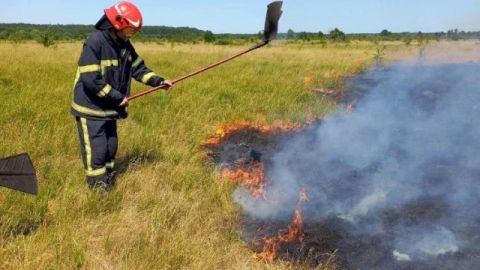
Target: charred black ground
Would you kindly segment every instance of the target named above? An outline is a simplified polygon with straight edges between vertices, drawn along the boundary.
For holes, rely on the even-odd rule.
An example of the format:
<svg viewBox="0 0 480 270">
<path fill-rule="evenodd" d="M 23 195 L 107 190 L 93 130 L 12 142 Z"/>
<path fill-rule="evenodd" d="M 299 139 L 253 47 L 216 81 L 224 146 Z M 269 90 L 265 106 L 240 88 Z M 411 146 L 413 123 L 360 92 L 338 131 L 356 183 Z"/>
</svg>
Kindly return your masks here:
<svg viewBox="0 0 480 270">
<path fill-rule="evenodd" d="M 231 169 L 242 168 L 248 168 L 249 164 L 255 161 L 262 161 L 267 168 L 271 162 L 270 158 L 272 155 L 282 142 L 295 135 L 296 132 L 288 133 L 279 132 L 278 130 L 273 130 L 270 132 L 265 132 L 253 126 L 249 126 L 225 135 L 218 144 L 206 144 L 204 148 L 210 158 L 211 158 L 216 162 L 218 169 L 227 168 Z"/>
<path fill-rule="evenodd" d="M 446 177 L 453 178 L 458 174 L 458 182 L 465 178 L 480 180 L 480 166 L 468 166 L 441 156 L 421 166 L 428 166 L 421 182 L 428 191 L 431 186 L 433 191 L 425 193 L 406 203 L 387 207 L 379 211 L 376 216 L 367 215 L 357 218 L 354 224 L 346 217 L 335 214 L 328 215 L 319 220 L 311 209 L 320 209 L 323 205 L 315 205 L 319 201 L 314 193 L 308 203 L 310 211 L 304 211 L 304 241 L 279 246 L 278 259 L 315 267 L 330 262 L 340 269 L 477 269 L 480 264 L 480 219 L 478 214 L 477 205 L 464 205 L 475 214 L 464 219 L 451 219 L 452 211 L 448 196 L 441 192 L 435 191 L 435 187 L 447 183 Z M 219 166 L 231 168 L 246 167 L 255 159 L 264 162 L 266 174 L 272 182 L 276 180 L 270 174 L 273 156 L 290 142 L 316 129 L 322 122 L 316 122 L 299 132 L 285 133 L 266 133 L 250 127 L 230 134 L 221 140 L 219 144 L 206 146 L 207 151 Z M 451 94 L 453 84 L 458 84 L 457 77 L 448 75 L 456 73 L 460 69 L 472 74 L 480 74 L 480 65 L 471 63 L 429 66 L 421 65 L 409 67 L 414 73 L 437 72 L 447 75 L 439 80 L 428 81 L 403 89 L 415 103 L 415 109 L 426 113 L 438 109 L 439 103 L 445 95 Z M 425 256 L 420 258 L 408 257 L 399 250 L 394 241 L 402 238 L 405 232 L 402 228 L 410 226 L 429 228 L 435 228 L 440 220 L 460 241 L 457 249 L 439 252 L 434 256 Z M 245 214 L 243 222 L 243 235 L 255 252 L 261 252 L 264 236 L 276 236 L 279 231 L 287 229 L 293 215 L 288 218 L 260 218 Z M 385 79 L 385 75 L 390 72 L 389 68 L 380 68 L 346 80 L 346 94 L 343 103 L 358 102 L 374 88 L 381 87 Z M 341 180 L 351 185 L 332 186 L 331 180 L 325 188 L 330 190 L 332 195 L 352 192 L 356 188 L 355 183 L 361 183 L 379 168 L 374 164 L 362 170 L 352 169 L 339 162 L 335 169 L 344 170 Z M 390 154 L 401 160 L 404 154 L 402 149 L 392 147 Z M 308 175 L 313 178 L 317 175 L 326 175 L 313 167 Z M 480 83 L 474 76 L 465 76 L 466 83 Z M 366 234 L 361 228 L 370 228 Z M 416 242 L 422 239 L 411 239 Z M 478 113 L 475 108 L 472 113 Z"/>
</svg>

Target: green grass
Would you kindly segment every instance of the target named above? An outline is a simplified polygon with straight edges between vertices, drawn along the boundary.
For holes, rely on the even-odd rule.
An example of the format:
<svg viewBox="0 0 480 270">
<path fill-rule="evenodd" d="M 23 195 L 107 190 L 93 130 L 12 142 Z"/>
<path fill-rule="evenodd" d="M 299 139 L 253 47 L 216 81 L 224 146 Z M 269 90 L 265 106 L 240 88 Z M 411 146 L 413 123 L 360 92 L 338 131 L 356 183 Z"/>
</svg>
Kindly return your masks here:
<svg viewBox="0 0 480 270">
<path fill-rule="evenodd" d="M 342 76 L 362 71 L 374 58 L 378 45 L 367 43 L 343 45 L 276 44 L 256 51 L 179 84 L 169 93 L 156 93 L 131 102 L 129 119 L 119 122 L 119 146 L 118 161 L 128 169 L 119 176 L 117 189 L 106 195 L 89 191 L 85 183 L 74 119 L 69 114 L 76 63 L 83 45 L 67 43 L 45 48 L 38 44 L 0 44 L 0 158 L 25 151 L 30 154 L 37 170 L 40 193 L 35 197 L 0 188 L 0 269 L 123 269 L 296 269 L 300 267 L 281 262 L 267 264 L 251 259 L 252 252 L 239 235 L 239 221 L 241 209 L 230 200 L 234 186 L 216 176 L 214 165 L 199 148 L 200 143 L 215 133 L 216 125 L 244 120 L 259 122 L 290 121 L 303 124 L 310 116 L 323 117 L 336 107 L 330 100 L 315 95 L 309 88 L 315 87 L 342 88 Z M 153 44 L 136 44 L 137 50 L 149 67 L 167 78 L 175 78 L 244 49 L 244 47 L 204 45 L 161 45 Z M 405 51 L 402 44 L 387 45 L 386 51 Z M 134 93 L 147 88 L 134 82 Z M 305 86 L 304 77 L 312 77 L 312 83 Z"/>
</svg>

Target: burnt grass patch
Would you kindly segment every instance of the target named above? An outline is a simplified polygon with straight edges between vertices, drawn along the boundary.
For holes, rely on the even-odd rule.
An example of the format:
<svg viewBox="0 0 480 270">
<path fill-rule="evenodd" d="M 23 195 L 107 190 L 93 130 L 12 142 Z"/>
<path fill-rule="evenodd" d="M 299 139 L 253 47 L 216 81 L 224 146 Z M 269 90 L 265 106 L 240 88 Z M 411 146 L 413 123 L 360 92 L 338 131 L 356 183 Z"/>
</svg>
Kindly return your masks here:
<svg viewBox="0 0 480 270">
<path fill-rule="evenodd" d="M 473 218 L 462 220 L 452 220 L 447 216 L 452 212 L 445 196 L 425 194 L 407 204 L 394 206 L 380 211 L 379 215 L 374 217 L 368 216 L 359 219 L 353 224 L 343 217 L 332 215 L 319 220 L 310 217 L 308 212 L 304 213 L 303 222 L 303 240 L 286 243 L 278 246 L 276 259 L 313 268 L 322 267 L 330 269 L 397 269 L 401 270 L 416 269 L 428 270 L 441 269 L 477 269 L 480 264 L 480 220 Z M 255 161 L 263 162 L 266 176 L 272 165 L 272 156 L 281 149 L 284 141 L 290 140 L 322 125 L 320 120 L 300 130 L 288 132 L 266 132 L 256 127 L 248 126 L 227 134 L 216 143 L 205 144 L 204 149 L 216 164 L 218 169 L 227 168 L 233 170 L 239 168 L 247 169 Z M 407 258 L 395 255 L 396 250 L 395 239 L 402 238 L 404 232 L 399 227 L 413 225 L 428 228 L 435 225 L 441 219 L 461 242 L 456 250 L 418 258 Z M 254 253 L 261 253 L 266 237 L 278 235 L 287 229 L 291 220 L 263 219 L 244 214 L 241 223 L 243 237 Z M 388 68 L 377 72 L 371 72 L 361 76 L 349 78 L 346 82 L 347 92 L 331 93 L 331 97 L 337 102 L 345 105 L 362 100 L 371 88 L 377 87 L 389 72 Z M 449 81 L 435 81 L 430 84 L 421 85 L 419 91 L 408 90 L 420 109 L 426 112 L 436 109 L 437 103 L 449 90 Z M 472 174 L 480 177 L 480 171 L 469 168 L 459 168 L 457 163 L 451 164 L 440 159 L 429 165 L 438 168 L 426 176 L 425 184 L 433 186 L 444 181 L 443 175 L 462 170 L 467 174 Z M 347 181 L 355 182 L 359 178 L 366 177 L 360 172 L 349 174 Z M 376 228 L 372 228 L 368 235 L 357 227 L 369 227 L 369 224 L 381 224 Z M 455 70 L 456 65 L 445 65 L 438 67 L 426 67 L 433 69 Z M 401 152 L 391 154 L 402 156 Z M 319 94 L 328 97 L 328 93 Z M 479 69 L 475 64 L 472 68 Z M 376 219 L 373 223 L 372 218 Z"/>
<path fill-rule="evenodd" d="M 278 260 L 312 268 L 329 266 L 333 269 L 406 269 L 422 269 L 426 270 L 443 269 L 475 269 L 480 263 L 480 236 L 478 232 L 480 221 L 460 221 L 450 227 L 455 233 L 464 237 L 474 236 L 465 247 L 455 252 L 451 252 L 431 258 L 412 261 L 399 261 L 392 256 L 394 237 L 401 237 L 402 232 L 396 230 L 398 224 L 430 225 L 443 218 L 448 211 L 448 204 L 440 197 L 426 197 L 397 208 L 390 208 L 382 212 L 380 216 L 382 229 L 372 234 L 366 235 L 359 231 L 349 221 L 337 216 L 331 216 L 320 221 L 309 218 L 307 212 L 304 217 L 303 234 L 304 238 L 302 242 L 296 241 L 279 245 L 276 258 Z M 228 134 L 219 144 L 205 146 L 205 150 L 220 168 L 228 167 L 232 169 L 246 168 L 255 160 L 264 162 L 266 172 L 271 164 L 271 157 L 280 146 L 283 141 L 305 131 L 300 131 L 288 133 L 266 133 L 254 128 L 250 127 Z M 244 214 L 241 221 L 242 235 L 244 239 L 250 246 L 253 252 L 258 253 L 262 252 L 265 238 L 278 235 L 286 231 L 291 220 L 261 219 Z M 354 182 L 358 175 L 352 174 L 349 180 Z M 368 225 L 370 221 L 366 219 L 357 222 Z M 317 122 L 313 126 L 322 124 Z"/>
</svg>

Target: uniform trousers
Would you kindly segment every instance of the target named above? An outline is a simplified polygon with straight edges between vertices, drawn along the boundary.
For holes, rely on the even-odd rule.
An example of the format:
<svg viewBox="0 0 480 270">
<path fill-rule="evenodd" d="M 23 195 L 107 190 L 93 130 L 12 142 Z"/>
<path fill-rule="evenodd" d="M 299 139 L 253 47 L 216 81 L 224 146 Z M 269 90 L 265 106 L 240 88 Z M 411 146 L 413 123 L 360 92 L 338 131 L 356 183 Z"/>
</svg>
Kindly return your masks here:
<svg viewBox="0 0 480 270">
<path fill-rule="evenodd" d="M 109 182 L 109 174 L 113 172 L 115 161 L 115 156 L 117 151 L 118 143 L 117 127 L 116 120 L 106 120 L 92 119 L 80 117 L 76 117 L 77 128 L 80 141 L 82 159 L 83 161 L 87 182 L 91 187 L 100 182 L 107 183 Z"/>
</svg>

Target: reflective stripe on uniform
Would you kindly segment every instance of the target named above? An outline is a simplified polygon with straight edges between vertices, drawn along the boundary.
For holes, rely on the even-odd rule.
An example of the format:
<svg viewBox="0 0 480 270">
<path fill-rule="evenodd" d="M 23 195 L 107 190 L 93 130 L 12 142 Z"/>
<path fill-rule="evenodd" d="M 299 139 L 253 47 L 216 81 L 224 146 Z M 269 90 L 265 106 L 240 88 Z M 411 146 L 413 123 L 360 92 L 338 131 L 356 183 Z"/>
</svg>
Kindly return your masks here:
<svg viewBox="0 0 480 270">
<path fill-rule="evenodd" d="M 85 155 L 86 163 L 85 174 L 88 176 L 99 176 L 108 172 L 106 167 L 96 168 L 97 169 L 92 168 L 92 145 L 90 141 L 90 137 L 88 134 L 88 130 L 87 119 L 82 117 L 80 117 L 80 123 L 82 124 L 83 138 L 83 146 L 85 150 Z"/>
<path fill-rule="evenodd" d="M 96 64 L 92 64 L 94 65 L 90 65 L 80 66 L 78 67 L 79 73 L 96 72 L 100 72 L 101 70 L 101 66 Z"/>
<path fill-rule="evenodd" d="M 92 167 L 92 151 L 90 139 L 88 132 L 87 118 L 80 118 L 81 126 L 82 126 L 83 136 L 84 147 L 86 154 L 86 167 L 85 172 L 87 176 L 98 176 L 102 175 L 106 173 L 106 169 L 105 167 L 94 169 Z"/>
<path fill-rule="evenodd" d="M 91 149 L 90 138 L 88 133 L 88 129 L 87 120 L 84 118 L 80 118 L 82 128 L 83 132 L 83 136 L 84 146 L 86 153 L 86 161 L 87 171 L 91 171 L 92 170 L 91 165 L 92 154 Z"/>
<path fill-rule="evenodd" d="M 102 76 L 104 76 L 107 68 L 111 66 L 118 66 L 119 64 L 118 59 L 110 59 L 108 60 L 102 60 L 100 61 L 101 71 Z"/>
<path fill-rule="evenodd" d="M 97 94 L 97 96 L 101 97 L 105 97 L 112 89 L 112 87 L 108 84 L 106 84 Z"/>
<path fill-rule="evenodd" d="M 80 78 L 80 72 L 78 68 L 77 67 L 77 71 L 75 76 L 73 88 L 74 86 L 74 89 L 77 83 Z"/>
<path fill-rule="evenodd" d="M 146 73 L 142 78 L 141 81 L 146 84 L 151 77 L 152 79 L 152 77 L 157 75 L 153 72 L 148 72 L 150 73 Z"/>
<path fill-rule="evenodd" d="M 105 67 L 112 66 L 118 66 L 118 59 L 109 59 L 105 60 L 102 60 L 101 59 L 100 64 L 103 68 L 104 65 Z"/>
<path fill-rule="evenodd" d="M 72 108 L 77 111 L 84 114 L 93 116 L 102 117 L 113 117 L 118 115 L 118 112 L 113 110 L 97 110 L 85 107 L 75 103 L 76 102 L 72 102 Z"/>
<path fill-rule="evenodd" d="M 114 167 L 115 162 L 113 161 L 109 162 L 108 162 L 105 164 L 106 168 L 111 169 L 115 168 Z"/>
<path fill-rule="evenodd" d="M 91 64 L 93 65 L 78 66 L 74 82 L 74 88 L 80 78 L 80 76 L 82 73 L 95 72 L 101 72 L 101 66 L 96 64 Z"/>
<path fill-rule="evenodd" d="M 143 62 L 143 59 L 141 57 L 137 57 L 136 59 L 132 64 L 132 68 L 134 69 L 138 66 Z"/>
<path fill-rule="evenodd" d="M 106 169 L 104 166 L 103 168 L 87 170 L 85 170 L 85 172 L 87 176 L 98 176 L 102 175 L 106 173 Z"/>
</svg>

